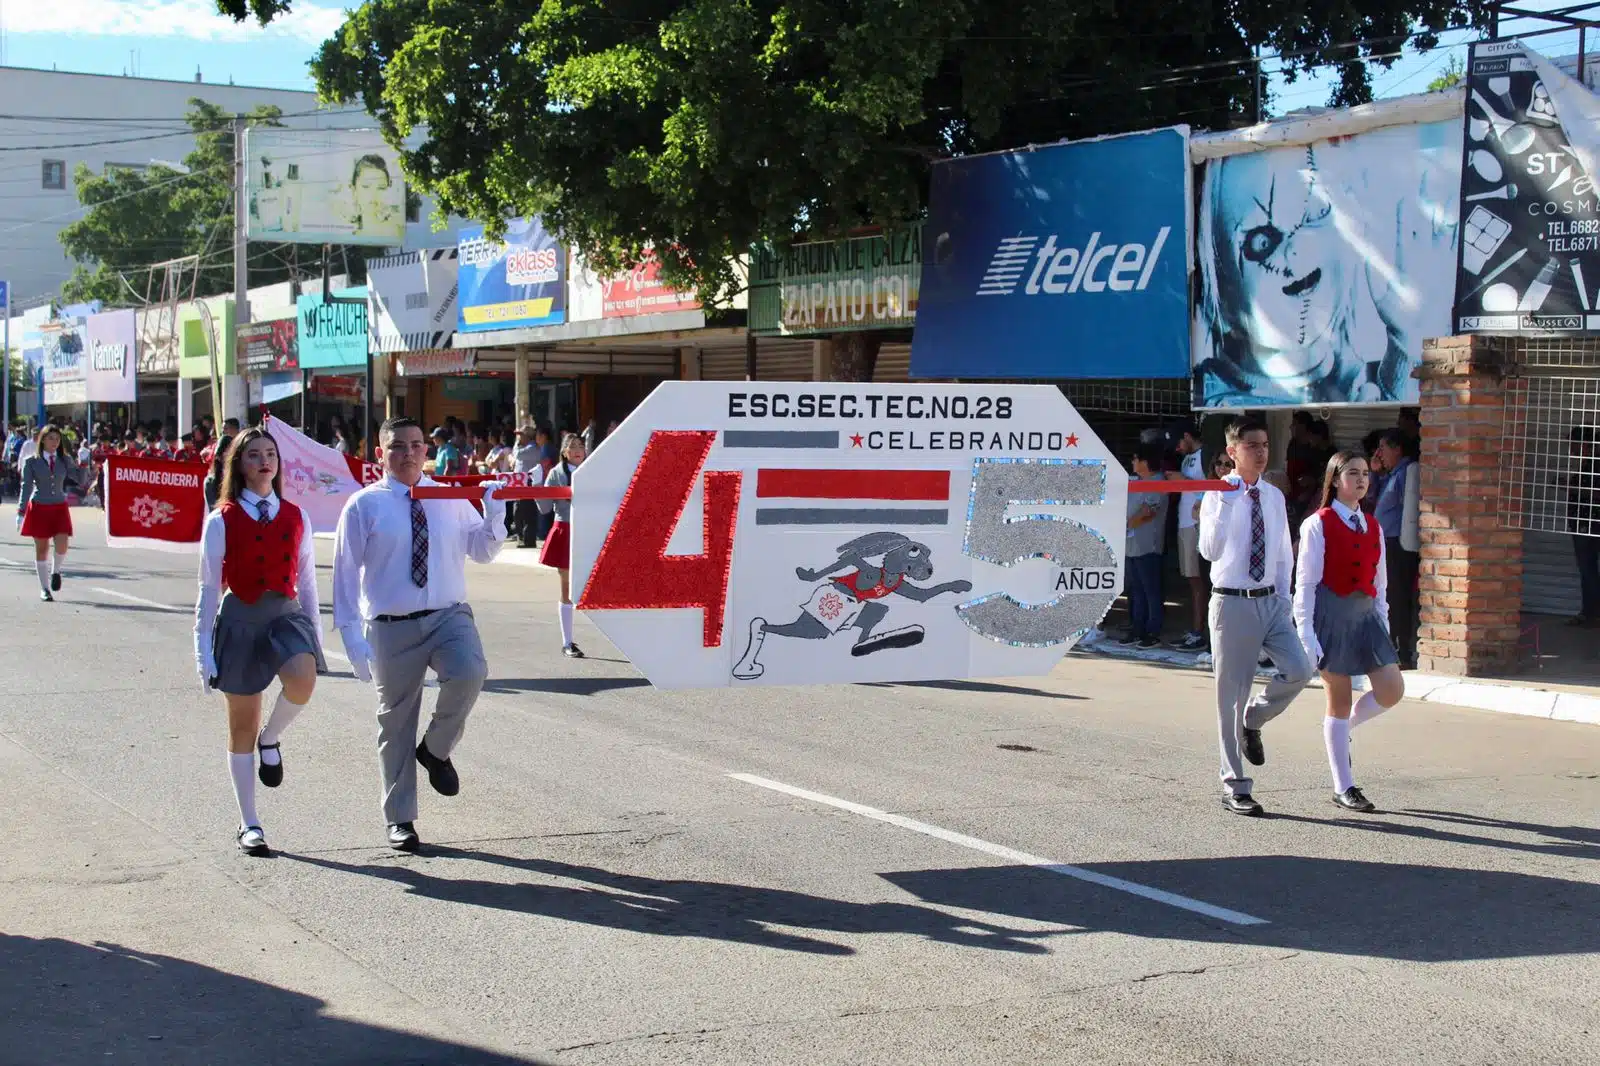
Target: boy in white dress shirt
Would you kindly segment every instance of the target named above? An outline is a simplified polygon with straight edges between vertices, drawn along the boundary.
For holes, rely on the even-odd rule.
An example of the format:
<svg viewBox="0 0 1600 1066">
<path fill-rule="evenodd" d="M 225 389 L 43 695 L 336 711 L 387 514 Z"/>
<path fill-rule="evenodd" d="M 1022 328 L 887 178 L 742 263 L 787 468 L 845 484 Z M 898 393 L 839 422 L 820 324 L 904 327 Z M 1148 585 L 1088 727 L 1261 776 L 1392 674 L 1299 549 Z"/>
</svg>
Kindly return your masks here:
<svg viewBox="0 0 1600 1066">
<path fill-rule="evenodd" d="M 1227 430 L 1227 448 L 1236 472 L 1225 479 L 1240 487 L 1228 492 L 1207 492 L 1201 506 L 1199 550 L 1211 564 L 1212 593 L 1208 617 L 1218 705 L 1224 805 L 1236 814 L 1260 815 L 1263 807 L 1252 798 L 1253 781 L 1245 774 L 1243 758 L 1257 766 L 1266 762 L 1260 733 L 1263 726 L 1282 712 L 1309 681 L 1313 672 L 1292 617 L 1291 576 L 1294 561 L 1283 493 L 1261 476 L 1267 468 L 1269 434 L 1262 420 L 1249 415 L 1234 422 Z M 1262 650 L 1267 651 L 1279 672 L 1258 697 L 1250 698 Z"/>
<path fill-rule="evenodd" d="M 499 482 L 487 482 L 482 516 L 468 500 L 413 500 L 410 488 L 434 483 L 421 475 L 428 445 L 421 425 L 412 419 L 394 417 L 380 427 L 385 477 L 349 498 L 337 528 L 333 581 L 334 619 L 358 679 L 377 682 L 384 813 L 392 849 L 417 851 L 417 763 L 427 769 L 431 786 L 443 796 L 459 792 L 459 779 L 450 758 L 487 676 L 487 665 L 470 606 L 466 603 L 465 559 L 491 563 L 505 541 L 504 502 L 492 498 Z M 436 707 L 421 743 L 417 739 L 425 675 L 430 666 L 438 676 L 440 689 Z"/>
</svg>

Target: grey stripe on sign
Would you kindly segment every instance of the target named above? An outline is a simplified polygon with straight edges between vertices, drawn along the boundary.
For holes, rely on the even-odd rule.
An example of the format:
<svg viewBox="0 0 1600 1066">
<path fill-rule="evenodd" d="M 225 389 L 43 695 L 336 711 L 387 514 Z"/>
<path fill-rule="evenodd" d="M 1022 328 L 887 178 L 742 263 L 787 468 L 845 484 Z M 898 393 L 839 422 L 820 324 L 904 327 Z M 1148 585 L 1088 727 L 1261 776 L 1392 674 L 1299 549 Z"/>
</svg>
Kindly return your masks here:
<svg viewBox="0 0 1600 1066">
<path fill-rule="evenodd" d="M 816 449 L 835 449 L 839 446 L 840 434 L 836 431 L 753 431 L 723 430 L 723 446 L 729 448 Z"/>
<path fill-rule="evenodd" d="M 941 526 L 948 523 L 948 509 L 868 508 L 757 508 L 755 523 L 759 526 L 790 525 L 816 526 L 823 525 L 880 525 L 889 526 L 904 525 Z"/>
</svg>

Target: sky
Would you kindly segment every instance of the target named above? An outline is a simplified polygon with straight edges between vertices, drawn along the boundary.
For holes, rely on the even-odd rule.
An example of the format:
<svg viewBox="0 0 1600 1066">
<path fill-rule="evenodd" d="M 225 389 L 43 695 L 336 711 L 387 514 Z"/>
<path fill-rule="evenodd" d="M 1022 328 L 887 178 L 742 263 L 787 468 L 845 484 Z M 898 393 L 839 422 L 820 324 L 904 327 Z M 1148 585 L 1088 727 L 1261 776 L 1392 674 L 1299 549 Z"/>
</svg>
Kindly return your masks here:
<svg viewBox="0 0 1600 1066">
<path fill-rule="evenodd" d="M 253 22 L 238 24 L 216 14 L 213 0 L 0 0 L 0 61 L 9 65 L 105 74 L 135 73 L 144 77 L 192 81 L 198 66 L 206 82 L 305 90 L 314 89 L 306 65 L 319 44 L 339 29 L 344 8 L 357 0 L 295 0 L 292 13 L 264 30 Z M 1390 70 L 1374 69 L 1374 85 L 1379 98 L 1424 91 L 1429 81 L 1446 69 L 1451 57 L 1464 60 L 1471 33 L 1459 32 L 1443 34 L 1443 45 L 1424 55 L 1409 48 Z M 1333 81 L 1313 74 L 1289 84 L 1280 77 L 1272 78 L 1270 113 L 1278 116 L 1302 108 L 1326 105 Z M 1533 46 L 1552 56 L 1576 52 L 1576 41 L 1560 35 L 1536 39 Z M 1550 7 L 1561 0 L 1530 0 L 1529 7 Z"/>
</svg>

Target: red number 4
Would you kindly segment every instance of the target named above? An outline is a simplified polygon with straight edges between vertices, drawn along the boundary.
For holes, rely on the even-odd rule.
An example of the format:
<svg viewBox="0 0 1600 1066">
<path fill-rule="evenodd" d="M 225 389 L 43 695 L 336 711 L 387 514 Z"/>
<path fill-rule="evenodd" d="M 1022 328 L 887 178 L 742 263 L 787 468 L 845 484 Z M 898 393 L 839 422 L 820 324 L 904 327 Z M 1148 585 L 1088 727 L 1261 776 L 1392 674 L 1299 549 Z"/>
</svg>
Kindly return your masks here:
<svg viewBox="0 0 1600 1066">
<path fill-rule="evenodd" d="M 704 474 L 702 555 L 668 555 L 666 550 L 717 436 L 713 431 L 658 431 L 652 432 L 577 605 L 583 610 L 618 610 L 700 608 L 703 612 L 703 643 L 708 649 L 721 646 L 742 473 L 734 471 L 711 471 Z"/>
</svg>

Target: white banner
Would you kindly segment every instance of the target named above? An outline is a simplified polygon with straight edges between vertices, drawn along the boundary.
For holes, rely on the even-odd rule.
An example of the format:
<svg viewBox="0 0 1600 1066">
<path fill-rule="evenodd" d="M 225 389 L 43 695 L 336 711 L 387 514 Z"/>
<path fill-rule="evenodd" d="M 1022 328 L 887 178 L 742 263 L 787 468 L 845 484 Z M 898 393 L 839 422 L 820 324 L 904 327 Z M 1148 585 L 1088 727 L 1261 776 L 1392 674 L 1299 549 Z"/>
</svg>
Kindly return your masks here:
<svg viewBox="0 0 1600 1066">
<path fill-rule="evenodd" d="M 318 443 L 284 421 L 267 416 L 261 423 L 277 444 L 282 474 L 283 496 L 300 507 L 316 532 L 331 532 L 335 530 L 345 502 L 366 483 L 374 482 L 382 476 L 381 468 Z"/>
<path fill-rule="evenodd" d="M 435 350 L 449 347 L 457 323 L 458 251 L 456 247 L 408 252 L 368 263 L 369 321 L 373 351 L 385 353 Z"/>
</svg>

